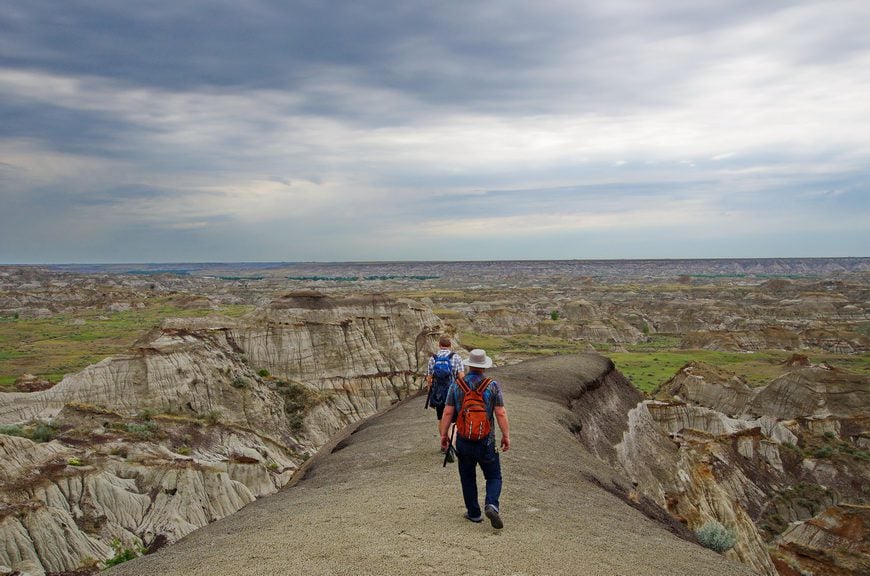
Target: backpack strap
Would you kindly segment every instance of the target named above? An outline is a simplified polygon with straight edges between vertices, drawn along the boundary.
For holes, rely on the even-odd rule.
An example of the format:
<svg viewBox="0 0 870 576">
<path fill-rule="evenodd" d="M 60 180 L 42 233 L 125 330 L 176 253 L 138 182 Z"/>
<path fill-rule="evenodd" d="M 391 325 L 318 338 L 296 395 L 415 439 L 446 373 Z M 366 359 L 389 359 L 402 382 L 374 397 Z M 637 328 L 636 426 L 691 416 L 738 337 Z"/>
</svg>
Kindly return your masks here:
<svg viewBox="0 0 870 576">
<path fill-rule="evenodd" d="M 454 380 L 463 392 L 463 394 L 467 394 L 471 391 L 470 388 L 464 380 L 464 378 L 459 377 Z"/>
<path fill-rule="evenodd" d="M 480 394 L 482 397 L 485 392 L 487 388 L 492 381 L 490 378 L 486 378 L 478 385 L 477 390 Z"/>
<path fill-rule="evenodd" d="M 447 358 L 451 360 L 452 360 L 452 358 L 456 353 L 455 351 L 451 351 Z M 438 354 L 436 351 L 435 353 L 431 353 L 431 356 L 432 358 L 437 360 L 438 356 Z"/>
<path fill-rule="evenodd" d="M 474 390 L 482 396 L 489 385 L 492 381 L 490 378 L 484 378 L 477 386 Z M 459 386 L 465 394 L 469 393 L 471 390 L 470 386 L 465 382 L 464 378 L 456 378 L 455 381 Z"/>
</svg>

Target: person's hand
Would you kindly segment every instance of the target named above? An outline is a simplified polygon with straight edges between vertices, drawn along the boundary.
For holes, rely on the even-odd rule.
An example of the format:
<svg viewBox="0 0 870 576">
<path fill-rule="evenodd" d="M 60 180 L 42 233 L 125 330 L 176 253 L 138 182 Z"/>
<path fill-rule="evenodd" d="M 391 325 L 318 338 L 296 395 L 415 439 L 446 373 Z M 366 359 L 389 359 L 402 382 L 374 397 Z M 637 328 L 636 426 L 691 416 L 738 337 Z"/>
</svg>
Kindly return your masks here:
<svg viewBox="0 0 870 576">
<path fill-rule="evenodd" d="M 501 447 L 503 452 L 507 452 L 510 448 L 510 440 L 508 436 L 502 436 L 501 441 Z"/>
<path fill-rule="evenodd" d="M 445 434 L 441 436 L 441 441 L 440 441 L 442 453 L 448 449 L 450 442 L 449 437 Z"/>
</svg>

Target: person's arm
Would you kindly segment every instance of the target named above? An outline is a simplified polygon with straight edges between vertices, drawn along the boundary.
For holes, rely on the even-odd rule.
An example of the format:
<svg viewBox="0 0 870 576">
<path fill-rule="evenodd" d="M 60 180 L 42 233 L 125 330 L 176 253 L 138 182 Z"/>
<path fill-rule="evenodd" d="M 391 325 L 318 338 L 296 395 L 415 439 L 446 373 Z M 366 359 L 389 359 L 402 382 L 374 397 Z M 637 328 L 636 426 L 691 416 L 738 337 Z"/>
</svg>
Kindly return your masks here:
<svg viewBox="0 0 870 576">
<path fill-rule="evenodd" d="M 433 379 L 434 363 L 434 356 L 430 356 L 427 364 L 427 368 L 426 381 L 428 385 L 427 388 L 427 393 L 431 388 Z"/>
<path fill-rule="evenodd" d="M 464 379 L 465 375 L 461 358 L 458 353 L 453 353 L 455 354 L 453 358 L 454 364 L 453 368 L 456 378 L 460 378 Z"/>
<path fill-rule="evenodd" d="M 501 443 L 502 450 L 505 452 L 510 449 L 510 445 L 509 424 L 505 406 L 496 406 L 494 409 L 494 416 L 502 434 Z"/>
<path fill-rule="evenodd" d="M 439 424 L 441 450 L 447 450 L 450 443 L 450 440 L 448 435 L 448 431 L 452 422 L 452 418 L 456 408 L 451 404 L 447 404 L 444 409 L 441 420 Z"/>
</svg>

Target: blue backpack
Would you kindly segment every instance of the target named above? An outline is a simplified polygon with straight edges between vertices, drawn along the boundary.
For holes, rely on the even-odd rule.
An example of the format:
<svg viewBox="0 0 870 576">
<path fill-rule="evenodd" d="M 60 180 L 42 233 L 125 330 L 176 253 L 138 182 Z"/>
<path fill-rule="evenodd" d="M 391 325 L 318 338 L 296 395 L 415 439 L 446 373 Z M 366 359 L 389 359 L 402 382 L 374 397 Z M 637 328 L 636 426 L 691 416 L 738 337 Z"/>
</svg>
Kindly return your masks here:
<svg viewBox="0 0 870 576">
<path fill-rule="evenodd" d="M 439 406 L 443 406 L 446 401 L 447 392 L 451 383 L 454 381 L 454 373 L 452 369 L 452 357 L 456 354 L 452 351 L 449 355 L 443 356 L 433 355 L 434 359 L 432 389 L 431 404 Z"/>
</svg>

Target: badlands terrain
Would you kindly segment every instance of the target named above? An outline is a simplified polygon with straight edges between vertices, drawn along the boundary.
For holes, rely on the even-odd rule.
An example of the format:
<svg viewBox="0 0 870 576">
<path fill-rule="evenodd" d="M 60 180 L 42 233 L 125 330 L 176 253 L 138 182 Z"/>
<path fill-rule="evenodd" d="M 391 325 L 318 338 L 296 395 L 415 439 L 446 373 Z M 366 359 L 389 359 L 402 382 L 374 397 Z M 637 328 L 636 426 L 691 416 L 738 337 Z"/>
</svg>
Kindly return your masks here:
<svg viewBox="0 0 870 576">
<path fill-rule="evenodd" d="M 445 477 L 435 454 L 434 415 L 422 410 L 421 373 L 440 333 L 452 334 L 458 350 L 483 347 L 494 357 L 516 419 L 513 451 L 505 456 L 504 534 L 483 530 L 480 543 L 459 554 L 484 574 L 489 545 L 504 547 L 500 572 L 540 574 L 582 573 L 865 574 L 870 570 L 868 483 L 870 476 L 868 317 L 870 259 L 685 260 L 681 261 L 127 265 L 0 268 L 0 574 L 86 574 L 117 563 L 115 571 L 136 573 L 263 573 L 395 573 L 408 561 L 423 573 L 435 571 L 449 543 L 444 530 L 475 532 L 461 522 L 455 471 Z M 697 531 L 715 521 L 733 544 L 721 556 L 700 546 Z M 378 481 L 390 486 L 389 507 L 370 490 Z M 533 486 L 548 485 L 546 497 Z"/>
</svg>

